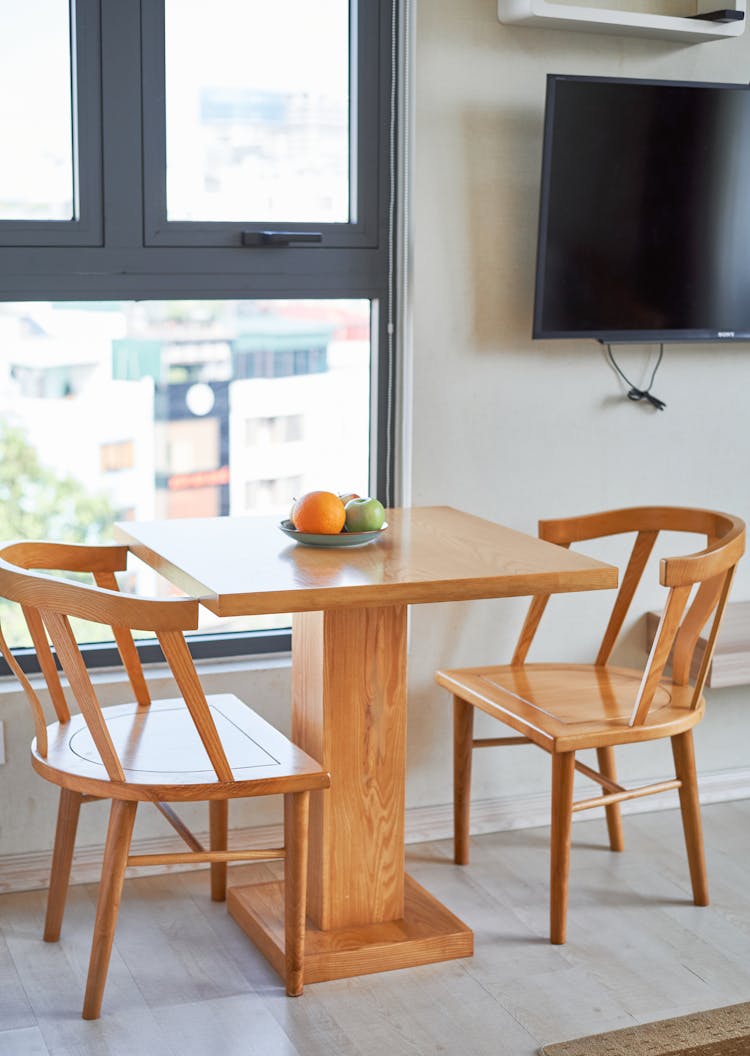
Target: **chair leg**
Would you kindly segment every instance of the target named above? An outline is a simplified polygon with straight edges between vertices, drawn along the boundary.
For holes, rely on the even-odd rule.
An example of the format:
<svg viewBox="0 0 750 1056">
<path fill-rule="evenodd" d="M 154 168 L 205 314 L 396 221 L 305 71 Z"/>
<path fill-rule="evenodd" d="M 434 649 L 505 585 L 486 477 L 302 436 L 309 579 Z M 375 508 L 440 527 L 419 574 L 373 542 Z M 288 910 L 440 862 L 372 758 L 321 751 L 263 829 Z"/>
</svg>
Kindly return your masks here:
<svg viewBox="0 0 750 1056">
<path fill-rule="evenodd" d="M 97 1019 L 100 1014 L 109 963 L 137 806 L 136 801 L 112 801 L 103 861 L 87 982 L 82 1015 L 85 1020 Z"/>
<path fill-rule="evenodd" d="M 59 940 L 66 901 L 78 822 L 82 800 L 80 793 L 61 788 L 60 792 L 56 831 L 50 878 L 46 916 L 43 937 L 45 942 L 55 942 Z"/>
<path fill-rule="evenodd" d="M 471 784 L 474 707 L 459 697 L 454 695 L 454 751 L 453 755 L 454 771 L 454 857 L 455 863 L 464 865 L 469 863 Z"/>
<path fill-rule="evenodd" d="M 611 851 L 621 852 L 624 846 L 620 803 L 615 803 L 605 806 L 606 818 Z M 614 747 L 601 747 L 596 750 L 599 769 L 602 775 L 616 783 L 616 769 Z"/>
<path fill-rule="evenodd" d="M 209 800 L 210 850 L 227 850 L 228 828 L 228 800 Z M 211 891 L 211 897 L 213 901 L 222 902 L 226 899 L 227 871 L 227 863 L 211 863 L 210 869 Z"/>
<path fill-rule="evenodd" d="M 682 782 L 679 792 L 681 812 L 695 906 L 708 906 L 709 900 L 701 819 L 692 731 L 690 729 L 671 738 L 676 777 Z"/>
<path fill-rule="evenodd" d="M 564 944 L 566 937 L 566 930 L 570 850 L 575 752 L 552 753 L 551 849 L 550 884 L 550 940 L 552 944 Z"/>
<path fill-rule="evenodd" d="M 304 962 L 306 919 L 308 849 L 309 805 L 310 791 L 284 794 L 285 870 L 285 971 L 286 992 L 290 996 L 302 995 L 304 980 Z"/>
</svg>

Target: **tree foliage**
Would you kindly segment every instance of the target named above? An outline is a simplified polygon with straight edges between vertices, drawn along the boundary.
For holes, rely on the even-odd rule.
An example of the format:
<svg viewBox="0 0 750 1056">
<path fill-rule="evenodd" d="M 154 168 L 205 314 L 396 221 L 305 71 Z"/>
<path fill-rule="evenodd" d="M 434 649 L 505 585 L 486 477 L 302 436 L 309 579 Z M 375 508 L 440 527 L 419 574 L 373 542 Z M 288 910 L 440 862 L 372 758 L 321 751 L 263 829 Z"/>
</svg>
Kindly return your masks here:
<svg viewBox="0 0 750 1056">
<path fill-rule="evenodd" d="M 107 496 L 89 492 L 84 484 L 70 474 L 60 474 L 42 463 L 36 451 L 22 430 L 0 421 L 0 542 L 34 539 L 80 543 L 105 541 L 115 517 L 115 512 Z M 13 647 L 32 644 L 19 607 L 8 602 L 1 602 L 0 608 L 3 630 L 9 644 Z"/>
<path fill-rule="evenodd" d="M 61 475 L 41 462 L 36 451 L 22 430 L 6 423 L 0 423 L 0 540 L 29 539 L 44 539 L 67 542 L 100 542 L 107 534 L 115 515 L 109 499 L 105 495 L 91 493 L 82 482 L 69 474 Z"/>
</svg>

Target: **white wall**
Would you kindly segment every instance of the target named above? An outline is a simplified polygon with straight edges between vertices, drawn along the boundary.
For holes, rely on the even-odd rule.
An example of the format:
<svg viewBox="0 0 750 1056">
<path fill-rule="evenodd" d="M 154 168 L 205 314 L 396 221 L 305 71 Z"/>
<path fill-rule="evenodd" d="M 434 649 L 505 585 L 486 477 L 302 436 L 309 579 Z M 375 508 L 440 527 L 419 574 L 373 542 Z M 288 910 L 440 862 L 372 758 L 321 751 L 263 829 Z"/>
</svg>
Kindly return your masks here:
<svg viewBox="0 0 750 1056">
<path fill-rule="evenodd" d="M 750 430 L 746 403 L 750 384 L 750 344 L 668 346 L 653 391 L 669 405 L 662 413 L 629 401 L 595 341 L 534 341 L 530 339 L 545 81 L 547 72 L 746 82 L 750 65 L 750 31 L 739 39 L 684 46 L 644 39 L 502 26 L 492 0 L 421 0 L 417 6 L 415 101 L 413 296 L 414 351 L 412 500 L 416 504 L 448 503 L 533 533 L 538 519 L 641 503 L 688 504 L 726 509 L 750 520 Z M 449 696 L 432 685 L 434 667 L 507 660 L 525 605 L 503 601 L 415 609 L 412 624 L 409 797 L 411 804 L 446 801 L 449 797 Z M 748 766 L 749 689 L 711 692 L 709 714 L 697 732 L 698 764 L 704 772 Z M 592 595 L 554 599 L 531 659 L 558 656 L 587 661 L 594 643 L 589 625 L 603 626 L 605 598 Z M 478 754 L 474 797 L 500 797 L 544 787 L 547 766 L 541 754 L 524 748 Z M 656 776 L 670 766 L 668 750 L 651 746 L 624 754 L 622 772 Z M 644 384 L 655 346 L 616 350 L 622 366 L 636 384 Z M 618 658 L 642 663 L 643 620 L 637 620 Z M 747 560 L 734 590 L 735 600 L 750 597 L 750 564 Z M 636 599 L 636 617 L 657 598 Z"/>
<path fill-rule="evenodd" d="M 654 389 L 669 405 L 662 414 L 628 402 L 594 342 L 531 342 L 530 334 L 544 84 L 547 71 L 741 81 L 750 71 L 750 32 L 738 40 L 682 47 L 653 41 L 505 27 L 496 21 L 494 0 L 420 0 L 417 13 L 415 89 L 416 119 L 413 208 L 413 393 L 406 412 L 412 416 L 414 504 L 450 504 L 533 533 L 538 518 L 650 501 L 722 507 L 750 519 L 750 435 L 746 405 L 750 382 L 750 347 L 669 346 Z M 450 698 L 432 682 L 435 667 L 508 659 L 526 604 L 515 600 L 417 607 L 412 611 L 410 646 L 409 750 L 407 804 L 413 814 L 450 802 Z M 54 791 L 32 773 L 27 757 L 32 727 L 18 693 L 7 688 L 0 696 L 9 762 L 0 768 L 0 856 L 48 849 L 53 829 Z M 740 688 L 711 692 L 708 716 L 697 731 L 698 761 L 703 774 L 749 767 L 750 691 Z M 553 598 L 532 659 L 565 653 L 573 660 L 591 658 L 595 627 L 603 626 L 608 597 L 593 594 Z M 475 799 L 539 794 L 547 786 L 547 760 L 540 752 L 521 748 L 481 753 L 476 760 Z M 272 721 L 288 731 L 290 690 L 288 666 L 246 673 L 231 670 L 208 678 L 208 689 L 236 691 Z M 670 768 L 668 749 L 661 745 L 633 749 L 620 763 L 623 776 L 657 777 Z M 636 619 L 618 659 L 642 663 L 643 620 Z M 105 811 L 93 806 L 83 821 L 81 844 L 100 840 Z M 622 353 L 623 365 L 637 383 L 644 376 L 648 349 Z M 274 820 L 275 806 L 259 805 L 256 815 L 242 809 L 234 818 L 241 825 Z M 734 598 L 750 598 L 750 560 L 740 574 Z M 162 830 L 160 821 L 145 818 L 139 831 L 151 836 Z M 641 614 L 656 600 L 653 592 L 639 602 Z"/>
</svg>

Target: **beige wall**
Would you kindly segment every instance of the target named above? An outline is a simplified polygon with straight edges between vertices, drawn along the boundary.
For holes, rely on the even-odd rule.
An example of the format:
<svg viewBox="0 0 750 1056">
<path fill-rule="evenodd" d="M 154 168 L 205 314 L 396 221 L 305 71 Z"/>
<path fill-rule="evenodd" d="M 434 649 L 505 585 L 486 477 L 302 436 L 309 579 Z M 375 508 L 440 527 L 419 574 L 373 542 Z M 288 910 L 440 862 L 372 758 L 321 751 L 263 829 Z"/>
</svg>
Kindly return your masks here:
<svg viewBox="0 0 750 1056">
<path fill-rule="evenodd" d="M 3 860 L 16 855 L 34 854 L 51 849 L 56 818 L 57 788 L 34 774 L 29 761 L 29 745 L 34 731 L 28 704 L 11 679 L 2 679 L 0 683 L 0 717 L 5 723 L 6 764 L 0 767 L 0 891 L 4 890 Z M 263 665 L 225 663 L 203 665 L 202 678 L 208 693 L 230 692 L 238 695 L 286 734 L 290 734 L 290 671 L 288 659 L 266 661 Z M 276 824 L 281 818 L 281 797 L 266 797 L 257 801 L 234 802 L 230 809 L 231 824 L 236 828 Z M 82 811 L 77 843 L 81 847 L 103 843 L 108 811 L 106 804 L 91 804 Z M 171 828 L 158 813 L 146 804 L 138 812 L 134 839 L 171 837 Z M 100 697 L 105 704 L 123 703 L 133 698 L 128 685 L 120 676 L 113 682 L 112 675 L 103 672 L 92 674 Z M 176 695 L 173 681 L 163 676 L 164 668 L 160 666 L 148 672 L 152 697 L 158 699 Z M 180 806 L 179 814 L 199 833 L 208 829 L 207 806 L 201 804 Z M 54 714 L 45 690 L 39 693 L 49 717 Z M 17 863 L 10 865 L 6 862 L 6 869 L 14 874 L 6 880 L 15 884 Z"/>
<path fill-rule="evenodd" d="M 746 82 L 750 65 L 750 37 L 686 46 L 644 39 L 505 26 L 497 22 L 494 0 L 420 0 L 417 7 L 413 187 L 413 430 L 412 501 L 416 504 L 448 503 L 533 533 L 538 518 L 648 502 L 704 505 L 728 509 L 750 520 L 750 437 L 747 404 L 750 387 L 750 346 L 669 345 L 653 391 L 669 405 L 661 414 L 627 400 L 600 347 L 593 341 L 534 342 L 530 339 L 545 79 L 548 72 Z M 507 659 L 524 607 L 514 601 L 415 609 L 412 625 L 409 797 L 414 804 L 449 798 L 448 699 L 431 685 L 433 667 Z M 749 766 L 750 689 L 712 692 L 709 714 L 698 733 L 699 766 L 706 772 Z M 572 659 L 590 660 L 592 641 L 586 627 L 604 620 L 603 597 L 555 598 L 532 659 L 565 653 Z M 546 777 L 545 759 L 533 759 L 527 748 L 478 755 L 474 797 L 500 797 L 540 788 Z M 669 753 L 653 746 L 623 758 L 622 769 L 655 777 L 669 766 Z M 622 365 L 636 383 L 645 381 L 650 346 L 617 350 Z M 620 659 L 642 662 L 643 619 L 634 621 Z M 733 597 L 750 597 L 750 560 L 741 572 Z M 657 601 L 656 595 L 636 601 L 635 616 Z"/>
<path fill-rule="evenodd" d="M 749 347 L 669 346 L 654 389 L 669 405 L 661 415 L 627 401 L 595 342 L 531 342 L 530 332 L 544 84 L 547 71 L 741 81 L 750 71 L 750 38 L 684 47 L 644 40 L 505 27 L 497 22 L 493 0 L 421 0 L 417 8 L 413 180 L 413 390 L 405 397 L 412 438 L 412 501 L 416 504 L 448 503 L 533 533 L 538 518 L 641 502 L 693 503 L 729 509 L 750 519 Z M 508 658 L 525 605 L 519 601 L 494 602 L 414 608 L 411 620 L 408 807 L 428 809 L 450 802 L 449 698 L 431 681 L 435 667 Z M 0 693 L 0 718 L 5 719 L 8 763 L 0 768 L 0 857 L 49 848 L 53 826 L 54 790 L 33 775 L 27 759 L 31 725 L 18 693 L 6 685 Z M 748 768 L 749 692 L 743 688 L 711 693 L 709 716 L 698 730 L 698 759 L 703 774 Z M 607 598 L 584 595 L 553 600 L 534 655 L 589 659 L 594 639 L 589 627 L 602 625 Z M 546 759 L 526 748 L 478 756 L 474 797 L 491 800 L 543 791 L 547 782 Z M 284 665 L 246 672 L 231 667 L 208 677 L 208 689 L 238 692 L 269 719 L 288 731 L 290 670 Z M 670 758 L 662 746 L 648 746 L 622 760 L 622 772 L 650 777 L 667 772 Z M 104 809 L 92 806 L 85 815 L 80 842 L 88 845 L 101 839 Z M 635 619 L 619 658 L 642 662 L 643 620 Z M 275 820 L 277 808 L 259 804 L 257 813 L 243 807 L 233 815 L 239 825 Z M 647 349 L 622 353 L 622 363 L 637 381 L 644 377 Z M 750 561 L 740 575 L 734 597 L 750 597 Z M 155 835 L 165 829 L 146 813 L 138 834 Z M 657 601 L 654 596 L 641 599 L 639 613 Z M 123 689 L 115 685 L 107 695 L 116 703 Z"/>
</svg>

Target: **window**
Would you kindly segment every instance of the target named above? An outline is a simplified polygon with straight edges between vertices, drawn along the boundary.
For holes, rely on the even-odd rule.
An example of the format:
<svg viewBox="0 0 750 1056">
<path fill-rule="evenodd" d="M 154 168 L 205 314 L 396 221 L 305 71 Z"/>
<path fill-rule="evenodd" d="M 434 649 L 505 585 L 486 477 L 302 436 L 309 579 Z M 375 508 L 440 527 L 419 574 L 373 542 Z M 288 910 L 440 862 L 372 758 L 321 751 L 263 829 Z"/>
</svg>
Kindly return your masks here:
<svg viewBox="0 0 750 1056">
<path fill-rule="evenodd" d="M 0 115 L 3 127 L 3 165 L 0 171 L 0 218 L 7 220 L 74 219 L 74 172 L 72 148 L 73 135 L 69 40 L 70 26 L 68 4 L 62 0 L 30 0 L 4 13 L 4 32 L 0 39 Z M 26 53 L 21 43 L 33 33 L 37 35 L 37 46 L 31 54 Z"/>
<path fill-rule="evenodd" d="M 112 520 L 264 512 L 286 517 L 292 497 L 314 486 L 373 492 L 388 502 L 392 361 L 387 351 L 388 315 L 394 303 L 388 229 L 393 220 L 391 43 L 394 0 L 215 0 L 209 21 L 197 0 L 30 0 L 8 14 L 0 47 L 0 79 L 21 67 L 34 87 L 22 146 L 0 178 L 0 443 L 5 450 L 25 451 L 35 471 L 17 520 L 0 528 L 3 538 L 41 529 L 30 515 L 41 484 L 66 497 L 69 522 L 81 533 L 104 536 Z M 4 142 L 19 125 L 17 86 L 0 106 Z M 22 482 L 0 477 L 0 508 L 9 508 Z M 63 537 L 60 518 L 42 526 L 46 535 Z M 50 77 L 33 76 L 40 62 Z"/>
<path fill-rule="evenodd" d="M 183 245 L 267 247 L 266 238 L 274 245 L 327 248 L 353 246 L 377 248 L 382 232 L 382 195 L 387 186 L 386 151 L 389 130 L 380 116 L 389 113 L 391 0 L 274 0 L 216 0 L 207 21 L 202 0 L 166 0 L 144 3 L 143 25 L 144 93 L 165 100 L 165 105 L 144 110 L 145 238 L 149 245 Z"/>
<path fill-rule="evenodd" d="M 100 448 L 100 456 L 101 468 L 104 473 L 109 473 L 134 468 L 135 460 L 135 443 L 131 440 L 117 442 L 103 443 Z"/>
<path fill-rule="evenodd" d="M 275 0 L 274 4 L 238 3 L 234 0 L 213 0 L 210 20 L 205 17 L 205 0 L 166 0 L 164 21 L 167 221 L 245 221 L 251 216 L 273 222 L 342 223 L 350 219 L 349 0 Z"/>
<path fill-rule="evenodd" d="M 3 5 L 3 31 L 0 35 L 0 126 L 3 138 L 3 163 L 0 169 L 0 246 L 57 245 L 100 245 L 102 240 L 101 155 L 101 107 L 98 41 L 101 33 L 97 0 L 26 0 L 22 3 Z"/>
</svg>

